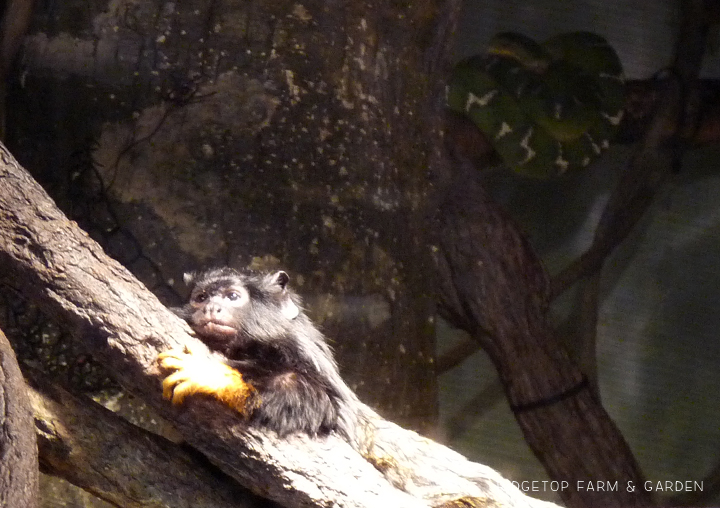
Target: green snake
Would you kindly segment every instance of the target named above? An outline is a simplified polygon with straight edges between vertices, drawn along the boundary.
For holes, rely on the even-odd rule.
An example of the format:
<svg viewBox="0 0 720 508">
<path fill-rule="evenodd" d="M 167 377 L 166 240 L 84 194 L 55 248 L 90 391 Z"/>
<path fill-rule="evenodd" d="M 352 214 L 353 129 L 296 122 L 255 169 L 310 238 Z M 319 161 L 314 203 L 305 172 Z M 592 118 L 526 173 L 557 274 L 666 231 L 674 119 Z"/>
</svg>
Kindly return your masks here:
<svg viewBox="0 0 720 508">
<path fill-rule="evenodd" d="M 491 40 L 486 54 L 473 56 L 458 63 L 454 68 L 448 88 L 448 107 L 468 117 L 488 138 L 504 163 L 518 173 L 528 176 L 544 178 L 555 176 L 573 169 L 586 167 L 608 147 L 622 119 L 624 99 L 624 83 L 622 66 L 616 53 L 603 37 L 589 32 L 575 32 L 559 34 L 540 44 L 521 34 L 507 32 L 498 34 Z"/>
</svg>

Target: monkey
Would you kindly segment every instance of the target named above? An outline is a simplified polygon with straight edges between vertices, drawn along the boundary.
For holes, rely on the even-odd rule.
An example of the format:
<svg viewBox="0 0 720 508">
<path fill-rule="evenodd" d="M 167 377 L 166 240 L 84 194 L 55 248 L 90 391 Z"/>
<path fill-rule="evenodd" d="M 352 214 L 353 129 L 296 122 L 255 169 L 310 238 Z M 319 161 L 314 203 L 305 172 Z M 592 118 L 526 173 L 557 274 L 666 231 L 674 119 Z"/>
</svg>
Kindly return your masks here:
<svg viewBox="0 0 720 508">
<path fill-rule="evenodd" d="M 179 308 L 171 309 L 188 323 L 195 333 L 219 358 L 220 362 L 202 363 L 187 347 L 185 351 L 171 350 L 160 354 L 158 358 L 161 368 L 174 371 L 163 380 L 163 396 L 176 404 L 181 404 L 187 395 L 208 394 L 236 410 L 252 424 L 271 429 L 281 438 L 297 432 L 315 436 L 336 433 L 352 444 L 356 441 L 361 404 L 354 393 L 344 382 L 326 339 L 302 310 L 300 297 L 288 287 L 289 277 L 285 271 L 264 274 L 222 267 L 185 275 L 185 281 L 191 288 L 189 302 Z"/>
</svg>

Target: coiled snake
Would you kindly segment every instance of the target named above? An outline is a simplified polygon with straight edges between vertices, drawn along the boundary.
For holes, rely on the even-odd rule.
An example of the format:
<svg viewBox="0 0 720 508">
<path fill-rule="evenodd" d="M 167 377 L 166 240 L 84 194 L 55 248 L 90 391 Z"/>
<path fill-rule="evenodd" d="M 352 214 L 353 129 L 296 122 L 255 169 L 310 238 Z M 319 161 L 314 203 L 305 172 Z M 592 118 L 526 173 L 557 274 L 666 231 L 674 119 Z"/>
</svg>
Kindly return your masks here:
<svg viewBox="0 0 720 508">
<path fill-rule="evenodd" d="M 455 65 L 448 88 L 448 105 L 450 109 L 466 116 L 487 136 L 506 165 L 518 173 L 528 176 L 546 178 L 587 166 L 608 147 L 622 119 L 624 98 L 624 82 L 622 66 L 616 53 L 603 37 L 587 32 L 574 32 L 557 35 L 540 44 L 521 34 L 506 32 L 496 35 L 491 41 L 486 54 L 468 58 Z"/>
</svg>

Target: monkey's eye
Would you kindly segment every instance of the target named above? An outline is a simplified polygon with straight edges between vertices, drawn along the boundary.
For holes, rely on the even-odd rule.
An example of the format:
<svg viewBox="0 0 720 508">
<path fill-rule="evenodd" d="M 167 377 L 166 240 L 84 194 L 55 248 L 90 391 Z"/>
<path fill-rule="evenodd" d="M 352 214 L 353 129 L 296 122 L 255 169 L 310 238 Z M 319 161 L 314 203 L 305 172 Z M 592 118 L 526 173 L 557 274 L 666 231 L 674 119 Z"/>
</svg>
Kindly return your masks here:
<svg viewBox="0 0 720 508">
<path fill-rule="evenodd" d="M 234 306 L 238 307 L 242 306 L 246 304 L 248 300 L 248 296 L 247 292 L 244 288 L 240 287 L 230 287 L 223 292 L 223 296 L 226 300 L 228 304 Z"/>
<path fill-rule="evenodd" d="M 242 292 L 238 291 L 229 291 L 226 296 L 229 300 L 233 302 L 237 302 L 243 299 L 244 294 Z"/>
<path fill-rule="evenodd" d="M 209 295 L 205 292 L 201 292 L 199 293 L 193 297 L 193 301 L 197 303 L 202 303 L 206 301 Z"/>
</svg>

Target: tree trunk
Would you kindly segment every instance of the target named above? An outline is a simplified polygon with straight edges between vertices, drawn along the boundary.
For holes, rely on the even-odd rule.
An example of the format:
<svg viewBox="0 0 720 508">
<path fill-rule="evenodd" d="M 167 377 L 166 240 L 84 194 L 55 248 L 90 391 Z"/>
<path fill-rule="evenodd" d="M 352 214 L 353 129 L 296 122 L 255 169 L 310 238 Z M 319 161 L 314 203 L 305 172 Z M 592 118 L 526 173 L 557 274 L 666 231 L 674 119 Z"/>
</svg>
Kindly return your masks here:
<svg viewBox="0 0 720 508">
<path fill-rule="evenodd" d="M 451 190 L 440 212 L 443 235 L 437 255 L 438 266 L 442 273 L 442 313 L 455 325 L 466 330 L 476 338 L 495 364 L 511 407 L 530 447 L 555 481 L 567 483 L 560 493 L 568 506 L 649 505 L 649 495 L 641 488 L 643 477 L 630 449 L 575 364 L 569 358 L 547 321 L 549 282 L 540 261 L 523 235 L 478 184 L 476 174 L 470 170 Z M 589 482 L 617 482 L 617 490 L 604 491 L 587 487 Z"/>
</svg>

